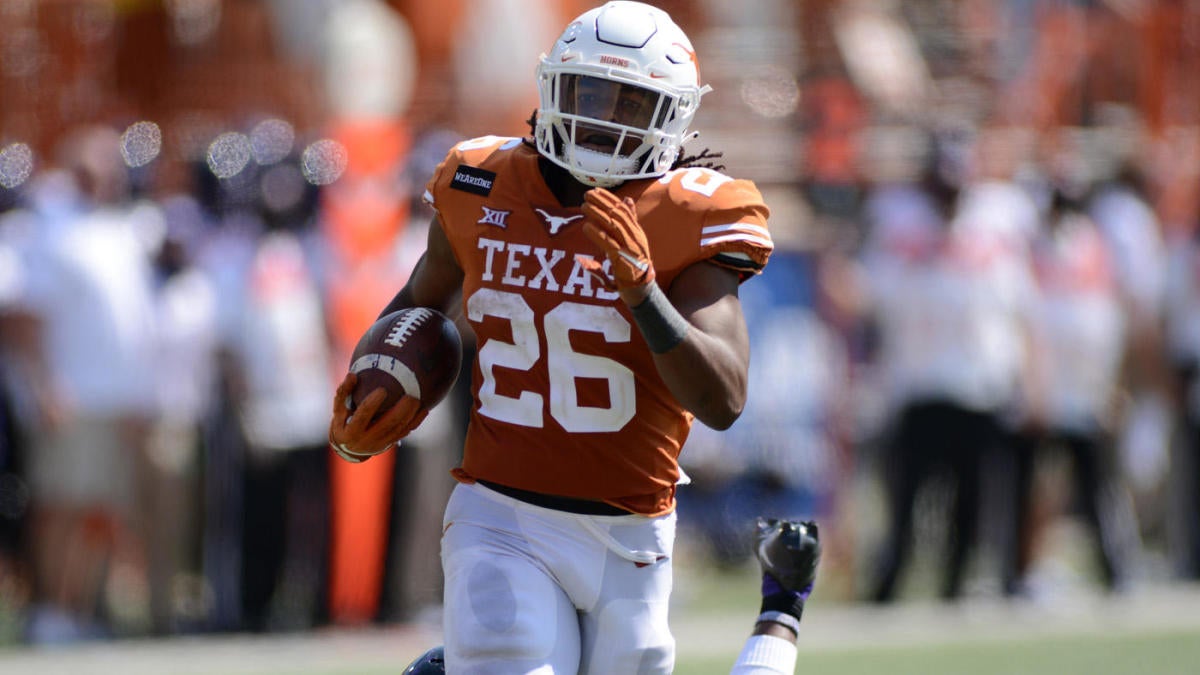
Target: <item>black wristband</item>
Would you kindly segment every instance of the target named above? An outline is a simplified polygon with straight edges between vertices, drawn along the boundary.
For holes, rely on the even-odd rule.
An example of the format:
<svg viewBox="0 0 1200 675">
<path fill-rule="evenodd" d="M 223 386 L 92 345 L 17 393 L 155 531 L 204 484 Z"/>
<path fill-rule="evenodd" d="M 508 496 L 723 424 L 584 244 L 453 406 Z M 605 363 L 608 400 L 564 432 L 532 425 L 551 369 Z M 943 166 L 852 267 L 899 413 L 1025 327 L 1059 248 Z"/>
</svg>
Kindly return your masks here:
<svg viewBox="0 0 1200 675">
<path fill-rule="evenodd" d="M 690 327 L 689 323 L 674 307 L 658 285 L 652 282 L 649 293 L 643 302 L 631 308 L 631 312 L 651 351 L 657 354 L 665 353 L 684 340 Z"/>
<path fill-rule="evenodd" d="M 783 592 L 764 597 L 760 605 L 760 612 L 779 612 L 793 616 L 799 620 L 802 616 L 805 599 L 798 593 L 788 592 Z"/>
</svg>

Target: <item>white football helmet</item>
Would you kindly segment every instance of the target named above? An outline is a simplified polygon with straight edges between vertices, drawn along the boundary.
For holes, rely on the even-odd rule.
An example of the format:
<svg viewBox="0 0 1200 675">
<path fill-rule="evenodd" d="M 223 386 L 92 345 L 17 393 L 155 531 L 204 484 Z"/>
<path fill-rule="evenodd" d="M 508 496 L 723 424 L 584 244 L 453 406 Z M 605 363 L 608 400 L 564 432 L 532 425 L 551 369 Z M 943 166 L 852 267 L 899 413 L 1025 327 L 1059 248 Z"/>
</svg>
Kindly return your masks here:
<svg viewBox="0 0 1200 675">
<path fill-rule="evenodd" d="M 616 0 L 578 16 L 561 34 L 550 53 L 542 55 L 537 71 L 540 102 L 535 129 L 537 151 L 587 185 L 610 187 L 627 180 L 660 176 L 670 169 L 690 136 L 687 131 L 702 98 L 712 87 L 700 85 L 697 59 L 689 39 L 664 10 L 639 2 Z"/>
</svg>

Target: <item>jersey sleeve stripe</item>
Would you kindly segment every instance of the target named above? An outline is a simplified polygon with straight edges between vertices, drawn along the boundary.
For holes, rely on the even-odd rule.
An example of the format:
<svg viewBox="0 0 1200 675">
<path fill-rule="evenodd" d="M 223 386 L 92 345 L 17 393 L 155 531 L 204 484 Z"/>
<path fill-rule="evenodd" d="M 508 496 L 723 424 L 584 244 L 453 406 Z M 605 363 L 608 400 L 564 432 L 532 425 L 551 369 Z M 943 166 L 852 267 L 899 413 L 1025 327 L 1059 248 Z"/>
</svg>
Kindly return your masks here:
<svg viewBox="0 0 1200 675">
<path fill-rule="evenodd" d="M 701 248 L 713 245 L 739 241 L 748 242 L 759 246 L 769 250 L 773 250 L 773 243 L 771 239 L 744 233 L 735 233 L 726 235 L 714 237 L 702 238 L 700 244 Z"/>
<path fill-rule="evenodd" d="M 729 224 L 707 226 L 702 228 L 701 235 L 714 234 L 731 231 L 749 231 L 760 235 L 765 238 L 769 237 L 768 230 L 764 227 L 747 223 L 738 222 Z"/>
</svg>

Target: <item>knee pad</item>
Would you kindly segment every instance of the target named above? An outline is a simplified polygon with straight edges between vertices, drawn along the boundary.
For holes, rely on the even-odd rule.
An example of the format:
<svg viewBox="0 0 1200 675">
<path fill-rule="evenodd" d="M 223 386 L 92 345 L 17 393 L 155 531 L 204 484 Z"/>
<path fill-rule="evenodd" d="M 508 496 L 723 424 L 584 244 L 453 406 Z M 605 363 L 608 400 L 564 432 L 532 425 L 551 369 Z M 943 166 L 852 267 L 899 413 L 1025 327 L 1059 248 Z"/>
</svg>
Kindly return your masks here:
<svg viewBox="0 0 1200 675">
<path fill-rule="evenodd" d="M 492 550 L 470 548 L 455 552 L 445 560 L 446 588 L 444 625 L 447 666 L 457 672 L 543 672 L 570 672 L 576 669 L 579 659 L 577 618 L 575 611 L 552 579 L 533 562 L 519 557 L 499 556 Z"/>
</svg>

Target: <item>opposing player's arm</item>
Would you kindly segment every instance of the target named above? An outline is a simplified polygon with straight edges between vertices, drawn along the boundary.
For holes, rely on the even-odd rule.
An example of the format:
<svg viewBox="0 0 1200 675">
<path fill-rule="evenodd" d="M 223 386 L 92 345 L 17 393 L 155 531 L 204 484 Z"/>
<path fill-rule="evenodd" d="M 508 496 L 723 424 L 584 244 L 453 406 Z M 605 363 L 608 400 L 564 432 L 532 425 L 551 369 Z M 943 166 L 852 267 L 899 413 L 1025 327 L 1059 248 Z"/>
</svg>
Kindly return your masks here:
<svg viewBox="0 0 1200 675">
<path fill-rule="evenodd" d="M 692 264 L 677 276 L 666 295 L 670 302 L 688 324 L 683 340 L 667 351 L 653 355 L 658 371 L 676 399 L 706 425 L 718 430 L 729 428 L 742 412 L 746 400 L 750 349 L 747 329 L 737 292 L 739 281 L 737 272 L 706 262 Z"/>
<path fill-rule="evenodd" d="M 425 253 L 419 259 L 409 280 L 380 313 L 381 317 L 396 310 L 409 307 L 430 307 L 450 316 L 456 315 L 457 300 L 460 296 L 464 273 L 453 253 L 439 217 L 435 216 L 430 225 Z"/>
</svg>

